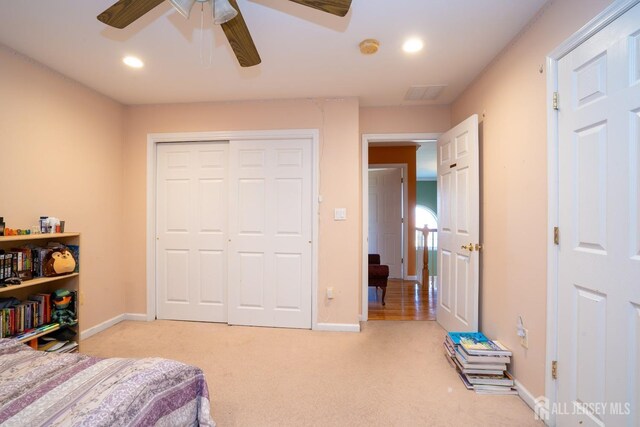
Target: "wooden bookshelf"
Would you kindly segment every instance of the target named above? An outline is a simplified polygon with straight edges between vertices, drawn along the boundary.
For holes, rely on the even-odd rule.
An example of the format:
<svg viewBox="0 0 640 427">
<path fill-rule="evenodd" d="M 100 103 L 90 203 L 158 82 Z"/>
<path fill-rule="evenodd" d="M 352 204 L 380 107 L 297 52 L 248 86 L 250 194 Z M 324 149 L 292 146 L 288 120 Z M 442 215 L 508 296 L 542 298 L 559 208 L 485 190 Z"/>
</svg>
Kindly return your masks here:
<svg viewBox="0 0 640 427">
<path fill-rule="evenodd" d="M 23 301 L 27 299 L 29 295 L 36 293 L 49 293 L 61 288 L 76 291 L 76 314 L 77 324 L 69 327 L 76 332 L 75 340 L 79 345 L 80 337 L 80 303 L 81 299 L 80 286 L 80 274 L 75 272 L 70 274 L 48 277 L 39 277 L 27 280 L 18 285 L 9 285 L 0 288 L 0 298 L 14 297 Z M 80 246 L 80 232 L 66 232 L 64 233 L 54 233 L 8 236 L 0 236 L 0 249 L 10 252 L 13 248 L 24 247 L 24 245 L 45 247 L 50 242 Z M 18 340 L 37 350 L 38 338 L 62 329 L 58 326 L 25 338 Z"/>
<path fill-rule="evenodd" d="M 63 233 L 57 233 L 35 234 L 24 235 L 8 236 L 0 236 L 0 244 L 4 243 L 13 242 L 19 242 L 41 240 L 49 240 L 54 241 L 57 239 L 73 237 L 79 237 L 81 233 L 73 232 L 67 232 Z"/>
<path fill-rule="evenodd" d="M 70 278 L 79 276 L 79 273 L 72 273 L 64 275 L 49 277 L 40 277 L 28 280 L 23 281 L 23 283 L 18 285 L 8 285 L 4 288 L 0 288 L 0 294 L 7 292 L 11 292 L 29 287 L 41 285 L 41 284 L 59 281 Z"/>
<path fill-rule="evenodd" d="M 19 341 L 31 346 L 32 348 L 37 349 L 38 345 L 37 339 L 41 337 L 45 336 L 50 333 L 56 331 L 60 329 L 60 325 L 59 324 L 56 326 L 43 332 L 41 332 L 35 335 L 23 338 L 17 338 L 18 340 Z"/>
</svg>

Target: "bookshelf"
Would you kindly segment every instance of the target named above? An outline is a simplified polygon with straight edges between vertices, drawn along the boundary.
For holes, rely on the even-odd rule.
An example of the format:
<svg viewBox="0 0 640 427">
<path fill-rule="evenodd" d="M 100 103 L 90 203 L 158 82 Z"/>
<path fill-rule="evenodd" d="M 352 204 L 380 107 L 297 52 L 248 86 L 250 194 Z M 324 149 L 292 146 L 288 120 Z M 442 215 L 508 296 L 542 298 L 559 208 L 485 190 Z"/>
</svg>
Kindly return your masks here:
<svg viewBox="0 0 640 427">
<path fill-rule="evenodd" d="M 38 293 L 51 293 L 58 289 L 66 289 L 70 291 L 77 291 L 76 312 L 77 324 L 69 327 L 74 330 L 76 334 L 75 340 L 79 345 L 80 319 L 80 302 L 81 298 L 80 285 L 80 273 L 73 273 L 51 277 L 39 277 L 23 281 L 20 285 L 9 285 L 5 287 L 0 287 L 0 298 L 14 297 L 22 301 L 27 300 L 30 295 Z M 0 236 L 0 249 L 8 252 L 15 248 L 34 246 L 45 246 L 50 242 L 56 242 L 65 245 L 75 245 L 80 246 L 80 233 L 74 232 L 38 234 L 13 236 Z M 17 338 L 37 350 L 38 338 L 59 330 L 60 326 L 53 326 L 46 330 L 23 338 Z"/>
</svg>

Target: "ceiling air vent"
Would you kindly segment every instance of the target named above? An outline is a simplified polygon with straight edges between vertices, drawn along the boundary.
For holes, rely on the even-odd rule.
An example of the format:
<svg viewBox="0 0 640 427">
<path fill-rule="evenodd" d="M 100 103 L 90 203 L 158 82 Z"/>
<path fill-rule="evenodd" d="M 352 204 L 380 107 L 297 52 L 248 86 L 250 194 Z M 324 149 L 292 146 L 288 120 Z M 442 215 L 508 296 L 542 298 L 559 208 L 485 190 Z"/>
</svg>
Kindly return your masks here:
<svg viewBox="0 0 640 427">
<path fill-rule="evenodd" d="M 410 87 L 405 96 L 405 100 L 410 101 L 433 100 L 437 99 L 440 95 L 447 85 L 429 85 L 425 86 L 414 86 Z"/>
</svg>

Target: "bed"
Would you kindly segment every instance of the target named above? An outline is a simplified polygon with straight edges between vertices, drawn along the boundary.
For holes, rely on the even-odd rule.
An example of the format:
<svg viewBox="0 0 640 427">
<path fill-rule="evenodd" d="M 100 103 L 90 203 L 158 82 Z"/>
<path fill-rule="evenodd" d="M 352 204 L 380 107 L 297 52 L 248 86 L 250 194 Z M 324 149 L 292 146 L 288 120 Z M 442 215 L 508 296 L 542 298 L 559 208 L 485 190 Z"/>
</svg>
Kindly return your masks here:
<svg viewBox="0 0 640 427">
<path fill-rule="evenodd" d="M 203 372 L 198 368 L 175 361 L 158 358 L 133 359 L 113 358 L 104 359 L 76 353 L 61 354 L 41 352 L 11 339 L 0 339 L 0 425 L 7 426 L 216 426 L 210 417 L 209 394 Z"/>
</svg>

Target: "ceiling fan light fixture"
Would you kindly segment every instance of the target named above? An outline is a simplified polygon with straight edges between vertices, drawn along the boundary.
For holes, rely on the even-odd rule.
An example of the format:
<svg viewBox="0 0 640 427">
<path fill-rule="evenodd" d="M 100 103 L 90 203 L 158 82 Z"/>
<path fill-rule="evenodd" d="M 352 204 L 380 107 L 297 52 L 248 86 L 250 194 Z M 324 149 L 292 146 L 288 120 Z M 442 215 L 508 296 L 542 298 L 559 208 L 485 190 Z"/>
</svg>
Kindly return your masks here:
<svg viewBox="0 0 640 427">
<path fill-rule="evenodd" d="M 186 18 L 189 18 L 191 8 L 192 8 L 195 2 L 195 0 L 170 0 L 170 2 L 177 11 Z"/>
<path fill-rule="evenodd" d="M 220 25 L 228 22 L 234 18 L 238 15 L 238 11 L 232 7 L 228 0 L 213 0 L 213 8 L 212 6 L 214 24 Z"/>
<path fill-rule="evenodd" d="M 379 49 L 379 41 L 375 39 L 365 39 L 359 44 L 359 48 L 362 54 L 367 55 L 371 55 L 376 53 Z"/>
</svg>

